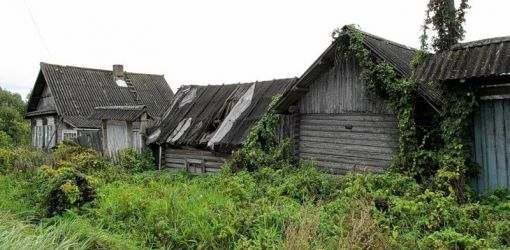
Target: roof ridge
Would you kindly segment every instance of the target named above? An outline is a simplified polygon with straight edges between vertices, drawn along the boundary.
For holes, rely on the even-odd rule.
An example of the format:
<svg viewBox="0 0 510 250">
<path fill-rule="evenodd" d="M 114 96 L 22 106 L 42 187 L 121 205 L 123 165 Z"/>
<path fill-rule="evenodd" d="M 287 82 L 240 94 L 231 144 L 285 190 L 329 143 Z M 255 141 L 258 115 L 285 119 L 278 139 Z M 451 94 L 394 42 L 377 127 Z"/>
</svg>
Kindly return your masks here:
<svg viewBox="0 0 510 250">
<path fill-rule="evenodd" d="M 368 32 L 362 30 L 358 28 L 353 27 L 350 25 L 346 25 L 341 29 L 354 29 L 362 33 L 363 35 L 371 37 L 380 41 L 383 41 L 398 47 L 408 50 L 413 51 L 417 51 L 417 49 L 407 45 L 395 42 L 391 40 L 378 36 Z"/>
<path fill-rule="evenodd" d="M 44 65 L 61 67 L 66 68 L 72 68 L 86 70 L 96 71 L 109 72 L 113 72 L 112 70 L 102 69 L 93 68 L 87 67 L 78 66 L 70 65 L 63 65 L 51 63 L 44 62 L 40 62 L 41 66 Z M 161 74 L 143 73 L 133 72 L 125 71 L 126 74 L 137 75 L 142 75 L 159 76 L 163 77 L 164 75 L 165 74 Z"/>
<path fill-rule="evenodd" d="M 485 46 L 496 43 L 506 42 L 510 41 L 510 36 L 503 36 L 499 37 L 488 38 L 477 40 L 459 43 L 454 45 L 451 50 L 457 50 L 470 48 L 474 47 L 478 47 Z"/>
<path fill-rule="evenodd" d="M 293 80 L 299 77 L 290 77 L 288 78 L 281 78 L 269 80 L 261 80 L 246 82 L 231 83 L 211 84 L 202 85 L 198 84 L 184 84 L 179 86 L 179 88 L 184 87 L 199 87 L 216 86 L 235 85 L 242 85 L 246 84 L 263 83 L 269 82 L 282 81 Z"/>
</svg>

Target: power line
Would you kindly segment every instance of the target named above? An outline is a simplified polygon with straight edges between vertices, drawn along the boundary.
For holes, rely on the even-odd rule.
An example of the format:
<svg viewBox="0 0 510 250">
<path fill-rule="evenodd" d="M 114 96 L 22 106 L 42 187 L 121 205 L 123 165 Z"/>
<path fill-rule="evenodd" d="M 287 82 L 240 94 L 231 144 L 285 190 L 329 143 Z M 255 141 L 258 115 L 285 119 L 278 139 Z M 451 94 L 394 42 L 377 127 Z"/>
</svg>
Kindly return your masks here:
<svg viewBox="0 0 510 250">
<path fill-rule="evenodd" d="M 52 57 L 52 55 L 46 42 L 45 41 L 43 36 L 37 24 L 30 8 L 28 4 L 27 0 L 24 0 L 24 3 L 31 20 L 37 32 L 39 38 L 48 55 L 51 57 Z"/>
</svg>

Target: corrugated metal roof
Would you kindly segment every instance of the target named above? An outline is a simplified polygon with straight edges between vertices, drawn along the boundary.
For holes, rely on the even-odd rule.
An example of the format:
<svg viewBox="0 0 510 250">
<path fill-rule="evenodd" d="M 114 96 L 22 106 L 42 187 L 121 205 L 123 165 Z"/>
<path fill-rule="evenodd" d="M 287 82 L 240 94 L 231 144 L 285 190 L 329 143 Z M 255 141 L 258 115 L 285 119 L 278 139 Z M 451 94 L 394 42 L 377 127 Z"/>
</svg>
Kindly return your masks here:
<svg viewBox="0 0 510 250">
<path fill-rule="evenodd" d="M 418 90 L 421 95 L 425 97 L 434 104 L 443 104 L 445 98 L 439 87 L 442 82 L 453 80 L 464 80 L 498 76 L 510 74 L 510 36 L 506 37 L 499 37 L 464 43 L 457 44 L 450 50 L 435 54 L 425 56 L 413 79 L 418 83 Z"/>
<path fill-rule="evenodd" d="M 95 124 L 95 122 L 85 122 L 81 123 L 76 121 L 85 121 L 93 112 L 95 107 L 106 106 L 133 106 L 138 104 L 133 95 L 130 88 L 118 86 L 114 79 L 113 74 L 111 70 L 105 70 L 41 63 L 41 74 L 49 87 L 54 98 L 59 115 L 63 117 L 81 117 L 84 119 L 77 119 L 73 125 L 80 127 L 86 125 Z M 173 93 L 162 75 L 145 74 L 125 72 L 125 79 L 130 82 L 140 98 L 141 103 L 147 107 L 147 111 L 151 116 L 156 118 L 161 117 L 163 113 L 170 104 Z M 29 107 L 35 106 L 29 103 Z M 37 80 L 36 85 L 41 82 Z M 31 100 L 29 102 L 34 102 L 37 100 Z"/>
<path fill-rule="evenodd" d="M 221 85 L 197 86 L 198 85 L 184 86 L 179 89 L 174 97 L 172 104 L 157 128 L 152 131 L 159 131 L 159 136 L 153 141 L 160 143 L 168 143 L 175 146 L 182 146 L 205 147 L 232 108 L 247 91 L 255 84 L 252 100 L 246 109 L 234 122 L 232 127 L 225 136 L 214 145 L 215 151 L 228 152 L 233 148 L 241 144 L 251 128 L 262 116 L 267 110 L 269 104 L 273 96 L 280 94 L 294 82 L 295 78 L 290 79 L 284 79 L 252 83 Z"/>
<path fill-rule="evenodd" d="M 314 79 L 334 65 L 334 58 L 337 52 L 337 48 L 341 46 L 341 42 L 349 35 L 349 31 L 354 28 L 350 26 L 344 26 L 340 35 L 305 72 L 293 86 L 285 93 L 283 98 L 278 103 L 275 109 L 280 112 L 285 113 L 289 106 L 293 105 L 302 96 L 306 94 L 308 86 L 312 83 Z M 404 77 L 409 77 L 411 74 L 411 68 L 410 64 L 416 54 L 416 50 L 410 47 L 382 38 L 366 32 L 355 29 L 363 34 L 363 44 L 376 56 L 394 67 L 397 73 Z"/>
<path fill-rule="evenodd" d="M 92 114 L 88 119 L 95 120 L 107 120 L 130 121 L 134 121 L 140 118 L 140 117 L 146 110 L 146 106 L 108 106 L 104 107 L 98 107 L 94 108 L 94 112 Z"/>
</svg>

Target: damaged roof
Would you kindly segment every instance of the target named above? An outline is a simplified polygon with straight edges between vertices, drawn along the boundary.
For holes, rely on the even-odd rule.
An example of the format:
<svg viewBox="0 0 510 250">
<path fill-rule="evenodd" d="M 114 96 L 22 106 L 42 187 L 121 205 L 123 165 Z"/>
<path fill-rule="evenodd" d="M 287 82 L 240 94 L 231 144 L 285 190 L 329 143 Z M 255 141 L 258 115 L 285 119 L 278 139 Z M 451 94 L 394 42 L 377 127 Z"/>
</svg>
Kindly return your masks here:
<svg viewBox="0 0 510 250">
<path fill-rule="evenodd" d="M 146 107 L 143 105 L 139 105 L 137 106 L 112 106 L 98 107 L 94 108 L 94 112 L 92 114 L 88 119 L 95 120 L 111 120 L 124 121 L 128 121 L 132 122 L 140 118 L 142 114 L 146 112 Z"/>
<path fill-rule="evenodd" d="M 177 92 L 170 107 L 166 112 L 157 129 L 153 130 L 148 139 L 148 143 L 168 144 L 176 146 L 208 147 L 217 152 L 228 152 L 234 148 L 240 146 L 252 127 L 266 112 L 273 97 L 284 92 L 296 79 L 291 78 L 277 80 L 238 84 L 201 86 L 193 85 L 181 87 Z"/>
<path fill-rule="evenodd" d="M 443 105 L 445 101 L 445 96 L 439 89 L 440 84 L 449 81 L 460 80 L 464 81 L 472 79 L 491 78 L 503 76 L 508 76 L 510 73 L 510 36 L 505 37 L 499 37 L 458 44 L 454 46 L 450 50 L 435 54 L 430 54 L 424 57 L 420 65 L 417 69 L 414 79 L 418 84 L 418 91 L 423 96 L 433 105 Z"/>
<path fill-rule="evenodd" d="M 339 36 L 303 74 L 284 95 L 282 99 L 276 105 L 275 110 L 282 113 L 287 112 L 288 108 L 301 98 L 307 91 L 310 84 L 312 84 L 314 79 L 334 66 L 334 59 L 337 53 L 337 49 L 341 44 L 342 40 L 348 36 L 350 31 L 357 31 L 363 33 L 363 43 L 375 56 L 391 65 L 396 71 L 400 75 L 404 77 L 410 77 L 411 73 L 411 68 L 410 64 L 416 54 L 416 50 L 412 48 L 371 34 L 349 26 L 344 26 Z"/>
<path fill-rule="evenodd" d="M 146 106 L 148 114 L 155 118 L 161 117 L 164 112 L 170 105 L 173 94 L 163 75 L 134 73 L 128 72 L 124 73 L 125 81 L 131 84 L 133 88 L 119 86 L 114 80 L 113 74 L 111 70 L 92 69 L 88 68 L 41 63 L 40 66 L 40 72 L 29 101 L 25 117 L 31 117 L 36 109 L 39 101 L 38 97 L 43 90 L 46 83 L 55 101 L 56 111 L 63 119 L 73 121 L 72 125 L 77 127 L 94 128 L 98 128 L 99 123 L 96 121 L 89 121 L 89 117 L 94 111 L 94 107 L 109 106 L 129 106 L 142 105 Z"/>
</svg>

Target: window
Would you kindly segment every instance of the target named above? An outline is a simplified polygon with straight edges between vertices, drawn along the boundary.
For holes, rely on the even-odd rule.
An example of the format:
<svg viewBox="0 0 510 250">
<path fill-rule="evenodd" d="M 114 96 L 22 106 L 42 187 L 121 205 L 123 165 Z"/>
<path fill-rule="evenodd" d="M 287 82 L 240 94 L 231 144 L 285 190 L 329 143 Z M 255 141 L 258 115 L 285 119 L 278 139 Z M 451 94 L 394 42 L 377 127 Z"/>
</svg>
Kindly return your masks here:
<svg viewBox="0 0 510 250">
<path fill-rule="evenodd" d="M 69 140 L 73 140 L 73 139 L 77 138 L 77 131 L 73 130 L 63 130 L 62 135 L 63 141 Z"/>
</svg>

